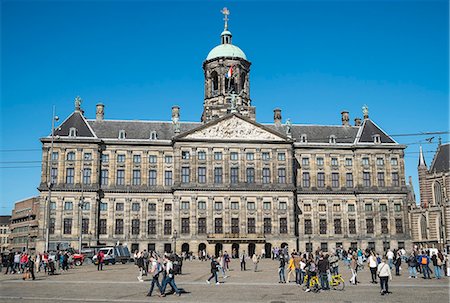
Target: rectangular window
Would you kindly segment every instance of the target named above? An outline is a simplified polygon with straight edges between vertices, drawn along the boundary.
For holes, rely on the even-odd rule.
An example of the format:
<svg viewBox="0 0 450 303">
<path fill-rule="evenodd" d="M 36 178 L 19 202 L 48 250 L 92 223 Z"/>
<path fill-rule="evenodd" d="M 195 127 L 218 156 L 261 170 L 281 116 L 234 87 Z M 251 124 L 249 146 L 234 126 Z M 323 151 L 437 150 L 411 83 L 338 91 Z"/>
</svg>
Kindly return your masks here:
<svg viewBox="0 0 450 303">
<path fill-rule="evenodd" d="M 255 183 L 255 170 L 252 166 L 251 168 L 247 168 L 246 171 L 247 183 L 251 184 L 254 183 Z"/>
<path fill-rule="evenodd" d="M 285 161 L 286 159 L 286 154 L 284 153 L 278 153 L 278 161 Z"/>
<path fill-rule="evenodd" d="M 264 218 L 263 228 L 264 230 L 264 234 L 271 234 L 272 228 L 271 218 Z"/>
<path fill-rule="evenodd" d="M 341 211 L 341 207 L 340 204 L 333 204 L 333 212 L 339 213 Z"/>
<path fill-rule="evenodd" d="M 372 204 L 370 203 L 366 203 L 365 206 L 365 211 L 367 212 L 371 212 L 373 211 Z"/>
<path fill-rule="evenodd" d="M 181 209 L 184 210 L 188 210 L 190 208 L 190 204 L 189 201 L 182 201 L 181 204 Z"/>
<path fill-rule="evenodd" d="M 132 203 L 132 211 L 140 211 L 140 203 L 136 202 Z"/>
<path fill-rule="evenodd" d="M 221 184 L 222 182 L 222 167 L 215 167 L 214 170 L 214 183 L 217 184 Z"/>
<path fill-rule="evenodd" d="M 365 166 L 369 166 L 369 158 L 368 157 L 364 157 L 363 159 L 362 157 L 362 165 Z"/>
<path fill-rule="evenodd" d="M 334 230 L 335 234 L 342 234 L 342 230 L 341 219 L 334 219 Z"/>
<path fill-rule="evenodd" d="M 149 170 L 149 176 L 148 185 L 151 186 L 156 186 L 157 184 L 157 171 L 155 170 Z"/>
<path fill-rule="evenodd" d="M 100 219 L 99 222 L 99 234 L 103 235 L 107 234 L 107 219 Z"/>
<path fill-rule="evenodd" d="M 285 202 L 279 202 L 279 209 L 282 210 L 287 210 L 287 203 Z"/>
<path fill-rule="evenodd" d="M 198 204 L 198 209 L 201 210 L 205 210 L 206 208 L 206 201 L 199 201 Z"/>
<path fill-rule="evenodd" d="M 346 158 L 345 161 L 345 166 L 352 166 L 352 158 Z"/>
<path fill-rule="evenodd" d="M 385 204 L 380 204 L 380 212 L 387 212 L 387 205 Z"/>
<path fill-rule="evenodd" d="M 318 157 L 317 156 L 316 161 L 317 166 L 323 166 L 324 164 L 324 158 L 322 157 Z"/>
<path fill-rule="evenodd" d="M 172 221 L 170 219 L 166 219 L 165 221 L 164 219 L 164 235 L 171 235 L 172 233 Z"/>
<path fill-rule="evenodd" d="M 403 226 L 402 219 L 400 218 L 396 218 L 395 221 L 396 233 L 399 234 L 403 234 Z"/>
<path fill-rule="evenodd" d="M 83 171 L 83 184 L 87 185 L 91 183 L 91 169 L 89 168 L 84 168 Z"/>
<path fill-rule="evenodd" d="M 271 202 L 267 201 L 264 201 L 263 204 L 263 209 L 266 210 L 270 210 L 271 208 Z"/>
<path fill-rule="evenodd" d="M 349 234 L 356 234 L 356 220 L 354 219 L 349 219 Z"/>
<path fill-rule="evenodd" d="M 262 182 L 263 184 L 267 184 L 270 183 L 270 168 L 263 168 L 262 175 Z"/>
<path fill-rule="evenodd" d="M 181 221 L 181 234 L 189 234 L 190 232 L 190 222 L 189 218 L 182 218 Z"/>
<path fill-rule="evenodd" d="M 101 172 L 101 185 L 107 186 L 109 181 L 109 170 L 105 169 L 102 169 Z"/>
<path fill-rule="evenodd" d="M 65 218 L 63 221 L 63 234 L 72 234 L 72 219 L 70 218 Z"/>
<path fill-rule="evenodd" d="M 327 223 L 326 219 L 320 219 L 319 222 L 319 230 L 320 234 L 326 234 L 327 232 Z"/>
<path fill-rule="evenodd" d="M 59 153 L 57 152 L 53 152 L 52 155 L 51 160 L 53 161 L 57 161 L 59 158 Z"/>
<path fill-rule="evenodd" d="M 108 209 L 108 203 L 101 202 L 100 205 L 100 211 L 107 211 Z"/>
<path fill-rule="evenodd" d="M 147 233 L 150 235 L 156 235 L 156 220 L 154 219 L 149 219 L 147 223 Z"/>
<path fill-rule="evenodd" d="M 331 165 L 335 167 L 338 166 L 338 158 L 331 158 Z"/>
<path fill-rule="evenodd" d="M 384 159 L 382 158 L 377 158 L 376 161 L 377 166 L 384 166 Z"/>
<path fill-rule="evenodd" d="M 279 223 L 280 221 L 280 231 L 279 229 L 280 234 L 286 234 L 288 233 L 287 218 L 280 218 Z"/>
<path fill-rule="evenodd" d="M 124 223 L 123 219 L 116 219 L 115 222 L 115 235 L 123 235 L 124 231 Z"/>
<path fill-rule="evenodd" d="M 256 233 L 256 229 L 255 218 L 248 218 L 247 221 L 247 233 L 250 234 L 254 234 Z"/>
<path fill-rule="evenodd" d="M 165 158 L 165 163 L 167 164 L 171 164 L 173 161 L 173 157 L 170 155 L 166 155 Z"/>
<path fill-rule="evenodd" d="M 87 218 L 83 218 L 82 221 L 82 234 L 88 234 L 89 232 L 89 219 Z"/>
<path fill-rule="evenodd" d="M 397 166 L 398 164 L 398 159 L 396 158 L 391 158 L 391 165 L 393 166 Z"/>
<path fill-rule="evenodd" d="M 389 233 L 388 228 L 388 219 L 386 218 L 381 218 L 381 233 L 383 234 L 387 234 Z"/>
<path fill-rule="evenodd" d="M 198 182 L 201 183 L 206 183 L 206 167 L 198 167 Z"/>
<path fill-rule="evenodd" d="M 278 171 L 278 183 L 281 184 L 285 184 L 286 182 L 286 169 L 284 168 L 279 168 Z"/>
<path fill-rule="evenodd" d="M 366 230 L 368 234 L 373 234 L 374 232 L 374 224 L 373 219 L 366 219 Z"/>
<path fill-rule="evenodd" d="M 215 218 L 215 233 L 218 234 L 222 234 L 223 232 L 223 219 L 221 218 Z"/>
<path fill-rule="evenodd" d="M 73 202 L 65 202 L 64 205 L 64 210 L 73 210 Z"/>
<path fill-rule="evenodd" d="M 74 161 L 75 159 L 75 152 L 70 152 L 68 153 L 67 154 L 67 160 L 70 161 Z"/>
<path fill-rule="evenodd" d="M 302 177 L 302 186 L 305 188 L 309 188 L 310 186 L 310 173 L 308 172 L 303 172 Z"/>
<path fill-rule="evenodd" d="M 181 155 L 182 160 L 189 160 L 190 158 L 190 152 L 188 151 L 183 151 L 182 150 Z"/>
<path fill-rule="evenodd" d="M 328 252 L 328 243 L 326 242 L 322 242 L 320 246 L 321 247 L 321 251 L 324 252 Z"/>
<path fill-rule="evenodd" d="M 56 202 L 52 202 L 54 201 L 50 202 L 50 209 L 52 210 L 56 210 Z"/>
<path fill-rule="evenodd" d="M 346 173 L 346 187 L 348 188 L 352 188 L 353 186 L 353 174 L 351 173 Z"/>
<path fill-rule="evenodd" d="M 124 211 L 124 203 L 116 203 L 116 205 L 115 210 L 118 211 Z"/>
<path fill-rule="evenodd" d="M 222 160 L 222 152 L 214 152 L 214 160 L 218 160 L 216 161 Z"/>
<path fill-rule="evenodd" d="M 230 160 L 235 161 L 239 160 L 238 159 L 238 153 L 236 152 L 231 152 L 230 155 Z"/>
<path fill-rule="evenodd" d="M 206 234 L 207 230 L 206 222 L 206 218 L 198 218 L 198 234 Z"/>
<path fill-rule="evenodd" d="M 380 187 L 384 187 L 385 185 L 385 183 L 384 172 L 378 172 L 377 174 L 378 186 Z"/>
<path fill-rule="evenodd" d="M 239 171 L 238 167 L 234 167 L 230 168 L 230 182 L 233 184 L 237 184 L 239 181 Z"/>
<path fill-rule="evenodd" d="M 155 155 L 149 155 L 149 162 L 150 164 L 154 164 L 157 163 L 157 156 Z"/>
<path fill-rule="evenodd" d="M 156 210 L 156 203 L 148 203 L 148 211 L 151 212 L 155 212 Z"/>
<path fill-rule="evenodd" d="M 247 209 L 250 210 L 254 210 L 256 209 L 255 204 L 255 202 L 248 202 L 247 205 Z"/>
<path fill-rule="evenodd" d="M 109 163 L 109 155 L 107 154 L 102 154 L 101 157 L 101 162 L 104 163 Z"/>
<path fill-rule="evenodd" d="M 141 185 L 141 171 L 139 170 L 133 170 L 132 175 L 132 185 L 137 186 Z"/>
<path fill-rule="evenodd" d="M 164 204 L 164 211 L 167 212 L 171 212 L 172 210 L 172 204 L 168 203 Z"/>
<path fill-rule="evenodd" d="M 133 155 L 133 163 L 137 164 L 140 163 L 141 163 L 141 155 Z"/>
<path fill-rule="evenodd" d="M 125 154 L 118 154 L 117 157 L 117 162 L 120 163 L 124 163 L 125 161 Z"/>
<path fill-rule="evenodd" d="M 369 187 L 371 186 L 370 177 L 370 173 L 368 172 L 363 172 L 363 186 L 365 187 Z"/>
<path fill-rule="evenodd" d="M 397 187 L 399 187 L 400 183 L 399 185 L 399 176 L 398 172 L 393 172 L 392 175 L 392 186 Z"/>
<path fill-rule="evenodd" d="M 139 235 L 140 233 L 140 220 L 138 219 L 132 219 L 132 235 Z"/>
<path fill-rule="evenodd" d="M 305 157 L 303 157 L 302 160 L 302 166 L 309 166 L 310 162 L 309 164 L 309 158 Z"/>
<path fill-rule="evenodd" d="M 339 173 L 332 173 L 332 187 L 335 188 L 339 188 Z"/>
<path fill-rule="evenodd" d="M 90 210 L 90 202 L 84 202 L 82 206 L 82 210 L 86 211 Z"/>
<path fill-rule="evenodd" d="M 401 212 L 402 210 L 401 204 L 396 203 L 395 205 L 394 203 L 394 211 L 397 212 Z"/>
<path fill-rule="evenodd" d="M 165 186 L 172 186 L 173 182 L 172 175 L 172 171 L 165 171 Z"/>
<path fill-rule="evenodd" d="M 189 183 L 190 181 L 190 168 L 188 167 L 182 167 L 181 172 L 181 182 L 184 183 Z"/>
<path fill-rule="evenodd" d="M 348 204 L 348 212 L 355 212 L 355 204 Z"/>
<path fill-rule="evenodd" d="M 317 187 L 320 188 L 324 188 L 325 186 L 325 174 L 323 172 L 319 172 L 318 174 L 317 172 Z"/>
<path fill-rule="evenodd" d="M 216 201 L 214 204 L 214 209 L 217 210 L 222 210 L 222 202 Z"/>
<path fill-rule="evenodd" d="M 303 209 L 304 212 L 311 212 L 311 204 L 304 204 Z"/>
<path fill-rule="evenodd" d="M 238 210 L 239 208 L 239 202 L 235 201 L 232 201 L 231 204 L 231 209 L 234 210 Z"/>
<path fill-rule="evenodd" d="M 263 152 L 262 155 L 262 160 L 265 161 L 269 161 L 270 159 L 270 153 L 268 152 Z"/>
<path fill-rule="evenodd" d="M 231 218 L 231 233 L 235 234 L 239 234 L 239 218 Z"/>
<path fill-rule="evenodd" d="M 84 153 L 84 159 L 85 161 L 89 161 L 92 160 L 92 153 Z"/>
<path fill-rule="evenodd" d="M 247 152 L 246 155 L 246 159 L 249 161 L 253 161 L 254 159 L 254 153 L 250 152 Z"/>
<path fill-rule="evenodd" d="M 206 160 L 206 152 L 204 151 L 200 151 L 197 153 L 198 159 L 199 160 Z"/>
<path fill-rule="evenodd" d="M 304 222 L 304 227 L 305 231 L 304 229 L 305 234 L 310 234 L 308 235 L 312 234 L 312 220 L 310 219 L 305 219 Z"/>
<path fill-rule="evenodd" d="M 66 184 L 74 184 L 74 168 L 67 168 L 66 171 Z"/>
<path fill-rule="evenodd" d="M 52 184 L 56 184 L 57 183 L 58 169 L 56 168 L 51 168 L 51 182 Z"/>
<path fill-rule="evenodd" d="M 125 170 L 119 169 L 118 171 L 117 169 L 116 181 L 116 185 L 122 186 L 125 185 Z"/>
</svg>

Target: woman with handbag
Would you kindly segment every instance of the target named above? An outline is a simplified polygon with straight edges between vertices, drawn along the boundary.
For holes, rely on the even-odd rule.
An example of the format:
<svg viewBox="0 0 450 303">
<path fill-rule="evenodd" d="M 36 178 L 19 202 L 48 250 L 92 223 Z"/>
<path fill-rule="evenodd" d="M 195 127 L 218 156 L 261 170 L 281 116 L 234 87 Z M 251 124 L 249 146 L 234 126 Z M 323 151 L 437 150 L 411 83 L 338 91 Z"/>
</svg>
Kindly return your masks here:
<svg viewBox="0 0 450 303">
<path fill-rule="evenodd" d="M 383 256 L 383 258 L 377 269 L 377 273 L 380 280 L 381 294 L 381 295 L 390 294 L 389 290 L 388 281 L 393 279 L 392 278 L 391 271 L 389 266 L 386 262 L 386 260 Z"/>
</svg>

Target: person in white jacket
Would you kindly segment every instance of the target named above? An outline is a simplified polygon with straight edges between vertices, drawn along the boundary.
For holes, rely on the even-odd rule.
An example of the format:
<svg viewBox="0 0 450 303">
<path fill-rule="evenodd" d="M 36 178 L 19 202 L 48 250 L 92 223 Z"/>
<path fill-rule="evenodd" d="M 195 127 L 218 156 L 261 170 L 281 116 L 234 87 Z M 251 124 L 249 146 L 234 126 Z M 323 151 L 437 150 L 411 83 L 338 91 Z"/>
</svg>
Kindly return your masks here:
<svg viewBox="0 0 450 303">
<path fill-rule="evenodd" d="M 377 269 L 377 273 L 380 279 L 381 295 L 390 294 L 388 286 L 388 281 L 393 279 L 392 278 L 391 271 L 389 266 L 386 262 L 386 258 L 383 258 L 381 262 L 378 266 Z"/>
</svg>

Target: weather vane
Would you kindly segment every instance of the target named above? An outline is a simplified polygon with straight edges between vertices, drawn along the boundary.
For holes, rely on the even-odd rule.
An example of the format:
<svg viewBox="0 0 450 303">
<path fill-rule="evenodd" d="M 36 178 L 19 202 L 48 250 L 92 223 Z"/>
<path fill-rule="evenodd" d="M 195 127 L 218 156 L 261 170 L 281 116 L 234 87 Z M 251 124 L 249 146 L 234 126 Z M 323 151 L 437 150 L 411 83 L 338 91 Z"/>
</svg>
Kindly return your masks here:
<svg viewBox="0 0 450 303">
<path fill-rule="evenodd" d="M 221 12 L 224 16 L 224 19 L 223 20 L 225 21 L 224 30 L 228 30 L 228 15 L 230 15 L 230 11 L 225 7 L 221 10 Z"/>
</svg>

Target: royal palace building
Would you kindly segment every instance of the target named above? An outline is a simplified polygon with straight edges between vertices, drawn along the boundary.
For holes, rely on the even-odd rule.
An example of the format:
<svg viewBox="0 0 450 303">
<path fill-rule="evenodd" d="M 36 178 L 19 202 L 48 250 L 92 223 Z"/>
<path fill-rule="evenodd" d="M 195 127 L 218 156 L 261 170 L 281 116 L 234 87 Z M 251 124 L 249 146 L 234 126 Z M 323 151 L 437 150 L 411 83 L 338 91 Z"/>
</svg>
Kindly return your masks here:
<svg viewBox="0 0 450 303">
<path fill-rule="evenodd" d="M 311 125 L 283 122 L 281 109 L 274 109 L 274 123 L 264 124 L 256 122 L 256 109 L 250 97 L 250 62 L 243 51 L 234 44 L 226 21 L 220 44 L 211 50 L 203 63 L 204 77 L 204 102 L 200 122 L 183 122 L 178 105 L 172 107 L 172 117 L 166 121 L 145 121 L 109 120 L 105 118 L 105 106 L 97 103 L 95 119 L 85 118 L 80 99 L 75 99 L 75 111 L 46 137 L 42 138 L 42 174 L 40 186 L 39 250 L 64 243 L 78 248 L 80 238 L 83 245 L 111 245 L 125 242 L 132 250 L 187 251 L 197 252 L 204 249 L 212 255 L 220 251 L 258 253 L 264 248 L 268 256 L 271 248 L 287 246 L 291 249 L 310 250 L 318 247 L 330 251 L 337 246 L 374 247 L 380 251 L 389 246 L 393 248 L 410 245 L 407 198 L 404 169 L 404 145 L 400 145 L 369 118 L 368 109 L 364 106 L 363 119 L 356 118 L 354 125 L 350 125 L 348 112 L 342 110 L 339 125 Z"/>
</svg>

